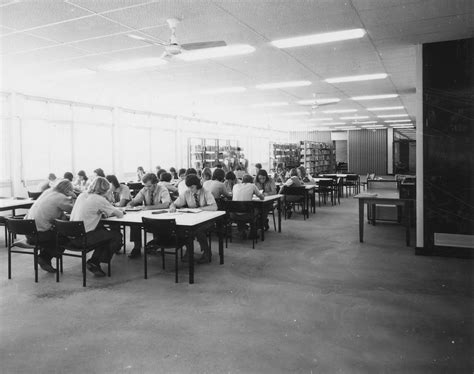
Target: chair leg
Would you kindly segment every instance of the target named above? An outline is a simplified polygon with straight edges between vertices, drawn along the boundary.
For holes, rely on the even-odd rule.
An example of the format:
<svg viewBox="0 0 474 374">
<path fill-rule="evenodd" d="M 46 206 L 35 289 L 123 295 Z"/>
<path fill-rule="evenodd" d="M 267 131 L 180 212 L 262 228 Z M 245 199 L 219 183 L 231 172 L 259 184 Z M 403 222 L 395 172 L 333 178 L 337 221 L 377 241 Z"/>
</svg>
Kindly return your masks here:
<svg viewBox="0 0 474 374">
<path fill-rule="evenodd" d="M 165 269 L 165 255 L 164 248 L 161 248 L 162 264 L 162 269 Z"/>
<path fill-rule="evenodd" d="M 10 279 L 12 278 L 11 273 L 11 247 L 9 242 L 8 247 L 8 279 Z M 10 242 L 10 239 L 9 240 Z"/>
<path fill-rule="evenodd" d="M 144 250 L 144 279 L 147 279 L 147 252 L 148 251 Z"/>
<path fill-rule="evenodd" d="M 109 260 L 108 263 L 108 277 L 111 277 L 111 260 Z"/>
<path fill-rule="evenodd" d="M 178 283 L 178 249 L 176 249 L 175 254 L 175 283 Z"/>
<path fill-rule="evenodd" d="M 273 215 L 274 230 L 277 231 L 276 224 L 275 212 L 273 209 L 272 217 Z"/>
<path fill-rule="evenodd" d="M 56 282 L 59 282 L 59 276 L 60 270 L 62 273 L 62 256 L 60 255 L 59 254 L 56 258 Z M 61 265 L 61 270 L 60 268 Z"/>
<path fill-rule="evenodd" d="M 82 251 L 82 263 L 83 281 L 83 287 L 86 287 L 86 251 Z"/>
<path fill-rule="evenodd" d="M 5 237 L 4 235 L 5 241 L 5 247 L 9 246 L 8 245 L 8 231 L 6 225 L 6 223 L 4 227 L 4 231 Z"/>
<path fill-rule="evenodd" d="M 35 246 L 33 255 L 34 257 L 34 265 L 35 279 L 35 283 L 38 283 L 38 250 L 37 246 Z"/>
</svg>

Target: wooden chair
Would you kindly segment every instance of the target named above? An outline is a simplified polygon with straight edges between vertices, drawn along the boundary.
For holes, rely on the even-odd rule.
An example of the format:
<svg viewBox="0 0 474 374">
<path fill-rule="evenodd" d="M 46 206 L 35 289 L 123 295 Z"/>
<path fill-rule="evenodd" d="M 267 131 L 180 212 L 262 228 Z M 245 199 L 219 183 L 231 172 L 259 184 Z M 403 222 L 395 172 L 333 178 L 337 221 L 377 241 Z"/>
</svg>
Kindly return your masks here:
<svg viewBox="0 0 474 374">
<path fill-rule="evenodd" d="M 258 221 L 259 215 L 252 201 L 225 201 L 225 209 L 227 213 L 227 223 L 228 221 L 226 232 L 230 229 L 230 238 L 232 238 L 232 222 L 239 223 L 250 223 L 250 234 L 252 238 L 252 247 L 254 250 L 256 240 L 258 240 L 258 236 L 257 232 L 258 226 Z"/>
<path fill-rule="evenodd" d="M 41 192 L 34 192 L 28 191 L 28 197 L 32 199 L 33 200 L 37 200 L 40 196 L 42 194 L 42 190 Z"/>
<path fill-rule="evenodd" d="M 87 253 L 94 250 L 100 245 L 107 244 L 108 240 L 90 245 L 88 244 L 84 225 L 83 221 L 65 221 L 56 219 L 54 224 L 57 235 L 56 242 L 58 256 L 56 264 L 57 266 L 57 279 L 59 282 L 59 272 L 63 273 L 63 256 L 81 258 L 82 262 L 83 283 L 83 287 L 86 287 L 86 267 Z M 108 276 L 111 277 L 111 264 L 109 260 L 108 264 Z M 75 244 L 79 241 L 80 245 Z"/>
<path fill-rule="evenodd" d="M 154 238 L 151 243 L 161 249 L 162 261 L 162 268 L 165 269 L 165 254 L 174 254 L 175 258 L 175 282 L 178 283 L 178 251 L 181 251 L 181 258 L 182 256 L 182 248 L 186 243 L 186 239 L 177 233 L 176 223 L 175 219 L 154 219 L 143 217 L 142 218 L 144 233 L 144 242 L 147 243 L 147 233 L 153 234 Z M 145 247 L 144 254 L 144 278 L 147 279 L 147 262 L 148 252 Z M 166 251 L 166 249 L 173 249 L 173 251 Z"/>
<path fill-rule="evenodd" d="M 13 253 L 33 255 L 34 261 L 35 282 L 38 283 L 38 257 L 40 248 L 38 244 L 32 245 L 27 243 L 26 239 L 17 240 L 15 239 L 17 235 L 25 235 L 36 237 L 35 243 L 38 243 L 38 233 L 35 222 L 34 220 L 28 220 L 20 218 L 6 218 L 6 228 L 8 232 L 8 279 L 11 279 L 12 265 L 11 254 Z M 16 247 L 22 249 L 12 249 Z"/>
<path fill-rule="evenodd" d="M 287 214 L 287 209 L 294 209 L 295 205 L 301 206 L 304 220 L 309 217 L 309 211 L 308 202 L 306 198 L 307 194 L 306 195 L 306 190 L 304 186 L 296 187 L 292 186 L 288 187 L 287 185 L 282 188 L 280 193 L 284 195 L 285 218 Z"/>
</svg>

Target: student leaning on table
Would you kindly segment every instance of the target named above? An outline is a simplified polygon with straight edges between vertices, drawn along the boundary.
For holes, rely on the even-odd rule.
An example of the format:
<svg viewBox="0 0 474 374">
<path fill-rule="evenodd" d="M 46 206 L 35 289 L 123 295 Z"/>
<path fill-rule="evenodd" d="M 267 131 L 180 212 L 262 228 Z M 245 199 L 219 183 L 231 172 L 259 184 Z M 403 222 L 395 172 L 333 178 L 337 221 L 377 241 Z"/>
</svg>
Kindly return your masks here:
<svg viewBox="0 0 474 374">
<path fill-rule="evenodd" d="M 284 194 L 284 187 L 301 187 L 304 185 L 298 176 L 298 172 L 296 168 L 292 168 L 289 172 L 289 177 L 283 186 L 280 192 Z M 298 196 L 287 195 L 289 196 L 285 196 L 285 210 L 287 219 L 291 218 L 292 212 L 293 203 L 302 199 Z"/>
<path fill-rule="evenodd" d="M 118 207 L 122 207 L 126 206 L 128 202 L 132 200 L 130 189 L 127 185 L 119 183 L 117 177 L 114 175 L 107 175 L 106 178 L 109 183 L 110 183 L 110 187 L 107 198 L 113 205 Z"/>
<path fill-rule="evenodd" d="M 72 197 L 75 196 L 71 182 L 68 180 L 62 180 L 54 187 L 41 195 L 34 203 L 26 215 L 24 219 L 34 219 L 38 232 L 38 243 L 35 236 L 27 236 L 27 242 L 30 244 L 39 244 L 41 248 L 38 259 L 38 263 L 43 270 L 53 273 L 55 270 L 51 264 L 51 259 L 56 256 L 56 235 L 53 229 L 53 224 L 55 219 L 66 219 L 64 212 L 71 212 L 73 205 Z"/>
<path fill-rule="evenodd" d="M 87 262 L 87 269 L 97 276 L 102 277 L 106 275 L 100 267 L 101 262 L 105 263 L 109 262 L 115 252 L 121 249 L 122 236 L 119 232 L 107 230 L 100 222 L 102 217 L 106 217 L 115 216 L 121 218 L 123 214 L 122 210 L 115 208 L 106 198 L 110 185 L 106 178 L 98 176 L 93 181 L 88 191 L 80 194 L 77 199 L 72 210 L 70 218 L 71 221 L 83 221 L 86 233 L 87 244 L 92 245 L 106 241 L 106 244 L 98 244 L 91 257 Z M 78 245 L 82 244 L 82 238 L 76 239 Z"/>
<path fill-rule="evenodd" d="M 156 175 L 152 173 L 146 173 L 142 179 L 143 187 L 132 200 L 129 205 L 133 207 L 143 205 L 143 209 L 147 210 L 150 209 L 157 209 L 168 208 L 171 201 L 171 198 L 167 188 L 158 184 L 158 179 Z M 141 230 L 135 227 L 131 227 L 130 234 L 130 240 L 134 242 L 134 246 L 128 258 L 137 258 L 141 256 L 141 247 L 142 245 Z"/>
<path fill-rule="evenodd" d="M 217 205 L 212 193 L 202 188 L 201 182 L 198 176 L 190 173 L 185 180 L 185 185 L 187 186 L 187 190 L 180 194 L 178 198 L 170 205 L 170 212 L 175 212 L 177 208 L 187 207 L 190 208 L 198 208 L 204 211 L 217 211 Z M 207 263 L 211 262 L 212 254 L 207 239 L 206 230 L 211 228 L 203 227 L 196 235 L 197 240 L 203 253 L 197 262 L 200 263 Z M 183 258 L 184 262 L 188 259 L 187 252 Z"/>
<path fill-rule="evenodd" d="M 263 169 L 260 169 L 257 174 L 255 180 L 255 184 L 258 190 L 262 192 L 264 196 L 276 195 L 276 187 L 275 183 L 272 178 L 269 177 L 267 171 Z M 268 213 L 268 209 L 262 212 L 265 218 L 264 228 L 267 232 L 269 228 L 269 221 L 267 217 Z"/>
</svg>

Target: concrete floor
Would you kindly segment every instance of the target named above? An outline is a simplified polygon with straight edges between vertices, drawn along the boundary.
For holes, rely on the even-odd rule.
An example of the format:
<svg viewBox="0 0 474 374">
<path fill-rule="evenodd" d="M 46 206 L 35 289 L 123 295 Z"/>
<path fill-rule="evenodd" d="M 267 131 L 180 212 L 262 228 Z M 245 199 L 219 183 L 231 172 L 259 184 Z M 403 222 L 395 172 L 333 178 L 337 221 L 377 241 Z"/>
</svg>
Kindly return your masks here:
<svg viewBox="0 0 474 374">
<path fill-rule="evenodd" d="M 0 251 L 0 306 L 0 373 L 472 373 L 473 335 L 472 260 L 414 256 L 414 248 L 405 247 L 403 226 L 388 224 L 366 227 L 366 243 L 358 243 L 357 200 L 344 198 L 340 206 L 319 208 L 305 223 L 299 213 L 283 223 L 281 234 L 270 231 L 266 241 L 251 249 L 251 242 L 236 240 L 228 247 L 224 265 L 218 265 L 215 243 L 213 264 L 197 266 L 194 286 L 187 283 L 187 269 L 183 266 L 179 284 L 175 284 L 170 257 L 168 270 L 162 272 L 158 258 L 152 258 L 148 280 L 143 280 L 142 261 L 129 259 L 122 255 L 114 257 L 112 278 L 99 279 L 90 277 L 88 288 L 82 288 L 79 259 L 66 259 L 64 273 L 60 283 L 56 283 L 53 276 L 41 271 L 39 283 L 34 283 L 31 256 L 14 256 L 13 279 L 7 280 L 7 256 L 3 247 Z"/>
</svg>

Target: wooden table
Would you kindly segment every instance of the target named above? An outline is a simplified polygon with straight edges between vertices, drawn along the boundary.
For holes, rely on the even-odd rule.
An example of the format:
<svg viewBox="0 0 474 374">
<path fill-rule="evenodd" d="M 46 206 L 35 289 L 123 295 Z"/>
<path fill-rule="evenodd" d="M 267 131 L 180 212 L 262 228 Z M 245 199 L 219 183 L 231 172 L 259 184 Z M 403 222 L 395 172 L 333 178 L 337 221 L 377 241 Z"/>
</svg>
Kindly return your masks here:
<svg viewBox="0 0 474 374">
<path fill-rule="evenodd" d="M 122 218 L 110 217 L 102 220 L 102 222 L 120 224 L 126 226 L 142 228 L 142 217 L 157 219 L 175 219 L 178 230 L 184 234 L 187 240 L 187 248 L 189 267 L 189 283 L 194 284 L 194 238 L 197 231 L 202 228 L 212 223 L 217 223 L 218 228 L 220 264 L 224 263 L 223 229 L 222 220 L 226 213 L 223 211 L 202 211 L 198 213 L 179 213 L 181 212 L 171 213 L 153 214 L 154 209 L 135 212 L 128 212 Z"/>
<path fill-rule="evenodd" d="M 278 232 L 282 233 L 281 232 L 281 200 L 284 196 L 280 194 L 265 196 L 264 200 L 261 200 L 255 197 L 252 200 L 255 206 L 259 211 L 261 219 L 261 228 L 262 226 L 261 235 L 261 240 L 264 241 L 264 230 L 263 228 L 265 223 L 266 215 L 264 218 L 264 212 L 268 211 L 273 209 L 273 205 L 275 201 L 277 201 L 278 219 Z"/>
<path fill-rule="evenodd" d="M 0 199 L 0 211 L 5 211 L 12 210 L 14 216 L 15 214 L 15 209 L 27 209 L 31 207 L 33 205 L 34 201 L 31 199 L 27 198 L 23 199 L 13 198 L 7 198 L 5 199 Z"/>
<path fill-rule="evenodd" d="M 375 217 L 375 206 L 378 204 L 383 204 L 401 206 L 404 216 L 405 214 L 406 232 L 406 245 L 410 246 L 410 227 L 411 223 L 410 214 L 410 208 L 414 200 L 410 199 L 401 199 L 398 191 L 393 189 L 377 189 L 375 190 L 367 190 L 369 191 L 353 196 L 359 200 L 359 232 L 360 242 L 363 242 L 364 230 L 364 207 L 367 203 L 368 207 L 371 207 L 373 216 Z"/>
</svg>

